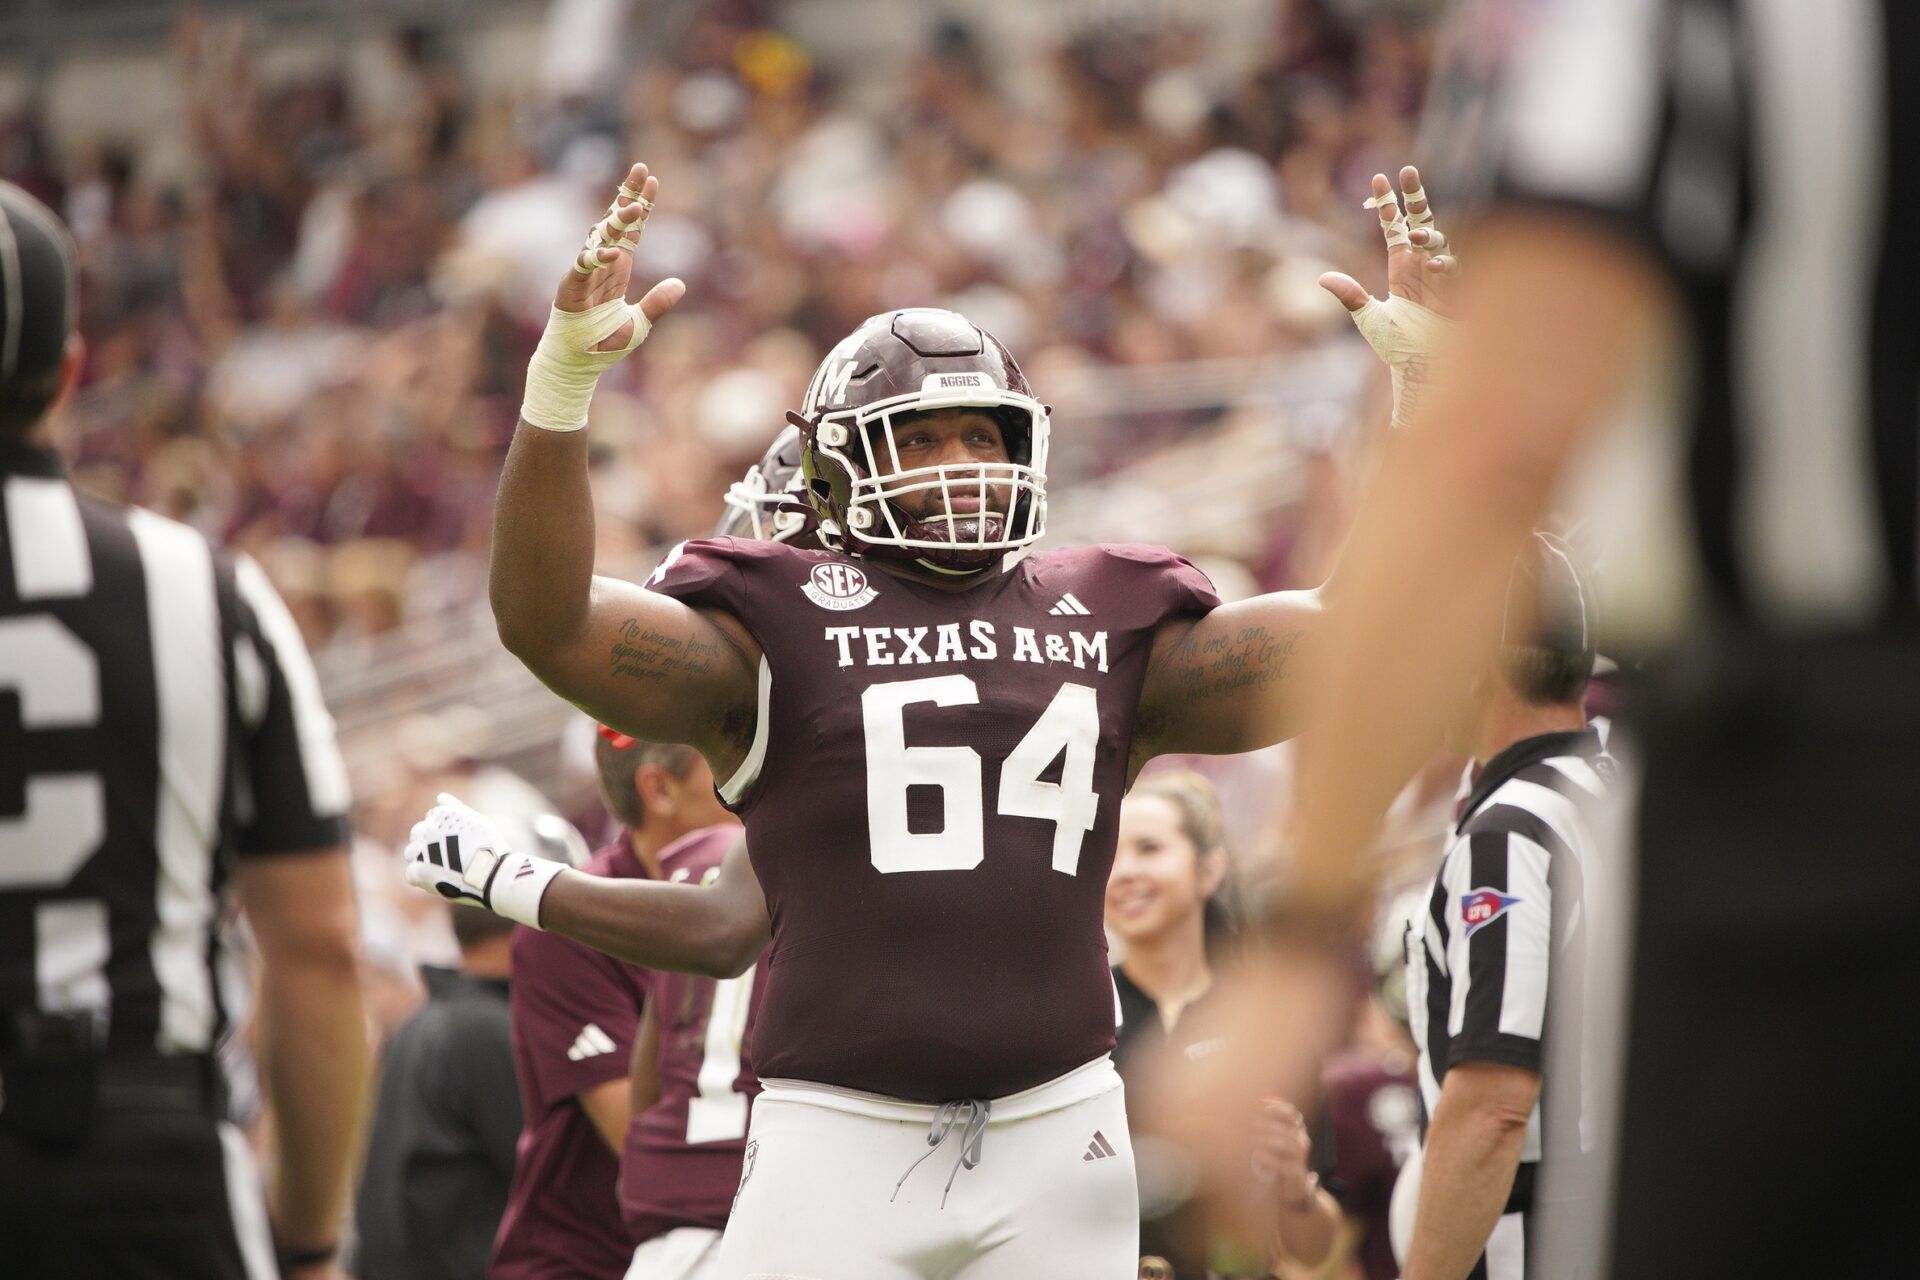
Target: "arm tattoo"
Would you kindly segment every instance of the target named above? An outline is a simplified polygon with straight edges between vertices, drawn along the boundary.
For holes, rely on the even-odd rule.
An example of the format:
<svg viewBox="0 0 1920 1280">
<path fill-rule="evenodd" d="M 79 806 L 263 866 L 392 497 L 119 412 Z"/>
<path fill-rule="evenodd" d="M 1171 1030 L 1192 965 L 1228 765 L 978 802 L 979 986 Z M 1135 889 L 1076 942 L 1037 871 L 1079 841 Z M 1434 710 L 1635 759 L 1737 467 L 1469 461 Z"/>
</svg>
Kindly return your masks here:
<svg viewBox="0 0 1920 1280">
<path fill-rule="evenodd" d="M 629 617 L 623 623 L 609 654 L 611 674 L 641 681 L 658 681 L 681 675 L 697 676 L 711 673 L 721 650 L 718 641 L 703 641 L 690 631 L 683 639 L 642 624 L 638 617 Z"/>
<path fill-rule="evenodd" d="M 1264 625 L 1244 626 L 1232 635 L 1217 635 L 1199 641 L 1191 630 L 1169 654 L 1169 673 L 1181 698 L 1195 702 L 1247 691 L 1262 691 L 1281 680 L 1305 632 L 1301 628 L 1277 633 Z"/>
</svg>

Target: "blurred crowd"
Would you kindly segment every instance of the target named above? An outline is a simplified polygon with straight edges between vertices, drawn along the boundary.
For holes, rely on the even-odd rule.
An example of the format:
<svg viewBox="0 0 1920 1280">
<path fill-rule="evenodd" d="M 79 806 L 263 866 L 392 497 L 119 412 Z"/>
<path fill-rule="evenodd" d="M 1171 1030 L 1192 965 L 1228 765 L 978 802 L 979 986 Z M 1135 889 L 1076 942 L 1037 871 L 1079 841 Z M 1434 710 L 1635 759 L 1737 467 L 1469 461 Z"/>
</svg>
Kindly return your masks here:
<svg viewBox="0 0 1920 1280">
<path fill-rule="evenodd" d="M 0 125 L 0 171 L 65 213 L 83 248 L 87 383 L 68 424 L 68 453 L 84 486 L 182 518 L 260 557 L 314 644 L 371 634 L 479 597 L 494 481 L 553 285 L 629 158 L 645 158 L 665 184 L 635 274 L 683 277 L 690 295 L 646 351 L 607 379 L 595 408 L 602 535 L 617 554 L 708 529 L 721 488 L 758 455 L 826 347 L 871 312 L 919 302 L 952 305 L 1000 335 L 1044 394 L 1055 370 L 1285 353 L 1342 323 L 1313 282 L 1327 264 L 1367 271 L 1377 243 L 1353 195 L 1405 156 L 1431 50 L 1425 29 L 1393 18 L 1350 19 L 1326 0 L 1275 3 L 1251 74 L 1228 74 L 1198 31 L 1110 19 L 1010 58 L 978 30 L 932 16 L 913 56 L 843 79 L 780 30 L 778 4 L 736 0 L 696 8 L 665 48 L 620 4 L 557 6 L 535 88 L 502 93 L 465 72 L 458 38 L 427 29 L 394 32 L 378 59 L 270 76 L 260 34 L 236 19 L 181 18 L 169 50 L 187 112 L 189 154 L 161 165 L 137 128 L 55 149 L 31 99 Z M 1083 470 L 1112 465 L 1118 449 L 1066 454 Z M 1125 424 L 1137 436 L 1186 426 L 1142 417 Z"/>
</svg>

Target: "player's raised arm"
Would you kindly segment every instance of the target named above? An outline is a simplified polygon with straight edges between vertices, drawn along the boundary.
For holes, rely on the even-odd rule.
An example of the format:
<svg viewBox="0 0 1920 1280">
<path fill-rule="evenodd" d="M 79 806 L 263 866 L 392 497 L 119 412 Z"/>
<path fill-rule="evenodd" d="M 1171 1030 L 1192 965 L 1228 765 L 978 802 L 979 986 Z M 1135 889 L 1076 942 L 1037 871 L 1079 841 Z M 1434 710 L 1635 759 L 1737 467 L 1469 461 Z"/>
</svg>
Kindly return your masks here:
<svg viewBox="0 0 1920 1280">
<path fill-rule="evenodd" d="M 1136 761 L 1167 753 L 1221 754 L 1258 749 L 1293 736 L 1313 719 L 1314 659 L 1323 647 L 1316 642 L 1336 586 L 1330 581 L 1317 590 L 1273 593 L 1226 605 L 1194 622 L 1169 624 L 1158 638 L 1142 699 L 1141 731 L 1136 741 Z M 1385 245 L 1386 297 L 1377 299 L 1349 275 L 1328 272 L 1319 282 L 1347 308 L 1355 326 L 1389 368 L 1393 389 L 1393 426 L 1404 427 L 1418 405 L 1451 325 L 1448 289 L 1457 267 L 1416 168 L 1400 170 L 1400 194 L 1384 174 L 1375 174 L 1367 206 L 1377 211 Z"/>
<path fill-rule="evenodd" d="M 446 794 L 413 830 L 406 851 L 409 882 L 463 904 L 482 906 L 522 923 L 555 932 L 618 959 L 645 967 L 719 978 L 736 977 L 755 962 L 771 936 L 765 900 L 741 839 L 730 848 L 713 885 L 602 877 L 567 871 L 557 863 L 510 851 L 496 823 L 454 797 Z"/>
<path fill-rule="evenodd" d="M 523 409 L 502 476 L 496 509 L 489 595 L 502 642 L 551 688 L 606 723 L 659 740 L 686 742 L 701 748 L 724 777 L 745 747 L 735 742 L 754 705 L 757 652 L 742 627 L 716 615 L 593 573 L 594 529 L 587 465 L 586 417 L 597 377 L 645 340 L 652 324 L 684 295 L 684 284 L 673 278 L 658 283 L 636 305 L 625 302 L 634 248 L 659 189 L 658 179 L 637 163 L 559 286 L 546 331 L 529 365 Z"/>
<path fill-rule="evenodd" d="M 1310 678 L 1301 669 L 1310 666 L 1325 610 L 1321 591 L 1290 591 L 1259 596 L 1221 606 L 1197 620 L 1168 622 L 1160 630 L 1142 691 L 1134 752 L 1136 764 L 1160 754 L 1229 754 L 1252 750 L 1289 738 L 1305 727 L 1310 711 L 1305 690 Z"/>
</svg>

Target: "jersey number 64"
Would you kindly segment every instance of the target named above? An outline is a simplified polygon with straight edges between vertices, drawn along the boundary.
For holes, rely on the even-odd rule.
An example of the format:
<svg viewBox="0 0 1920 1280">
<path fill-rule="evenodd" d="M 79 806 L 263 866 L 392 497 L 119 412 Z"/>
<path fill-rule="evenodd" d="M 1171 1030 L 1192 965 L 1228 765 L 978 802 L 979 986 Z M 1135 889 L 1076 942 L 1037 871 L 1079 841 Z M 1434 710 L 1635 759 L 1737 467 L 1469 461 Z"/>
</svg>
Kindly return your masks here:
<svg viewBox="0 0 1920 1280">
<path fill-rule="evenodd" d="M 869 776 L 867 792 L 871 861 L 883 873 L 972 869 L 984 859 L 985 802 L 980 754 L 965 746 L 910 747 L 905 744 L 904 708 L 921 702 L 943 707 L 978 704 L 978 690 L 972 678 L 956 674 L 869 686 L 861 696 Z M 1085 835 L 1096 823 L 1099 799 L 1092 786 L 1100 721 L 1095 688 L 1066 682 L 1002 765 L 996 812 L 1004 816 L 1037 819 L 1054 823 L 1051 868 L 1068 875 L 1075 875 Z M 916 833 L 908 828 L 908 789 L 915 786 L 938 788 L 945 820 L 940 831 Z M 1042 781 L 1040 775 L 1064 752 L 1059 782 Z"/>
</svg>

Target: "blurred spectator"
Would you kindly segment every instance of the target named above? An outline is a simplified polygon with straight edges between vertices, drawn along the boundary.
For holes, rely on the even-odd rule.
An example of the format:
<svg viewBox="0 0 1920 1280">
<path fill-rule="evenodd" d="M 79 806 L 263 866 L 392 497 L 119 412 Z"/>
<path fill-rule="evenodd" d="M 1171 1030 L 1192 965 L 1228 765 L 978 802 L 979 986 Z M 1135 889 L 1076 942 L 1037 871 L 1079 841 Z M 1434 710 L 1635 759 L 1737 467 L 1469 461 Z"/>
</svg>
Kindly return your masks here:
<svg viewBox="0 0 1920 1280">
<path fill-rule="evenodd" d="M 1107 925 L 1121 944 L 1122 960 L 1113 972 L 1120 1023 L 1114 1061 L 1125 1079 L 1166 1045 L 1177 1046 L 1190 1062 L 1219 1049 L 1219 1041 L 1196 1038 L 1188 1014 L 1205 1000 L 1219 965 L 1231 964 L 1239 943 L 1227 883 L 1229 862 L 1221 806 L 1210 785 L 1196 773 L 1161 773 L 1138 784 L 1122 803 L 1117 853 L 1107 892 Z M 1140 1182 L 1142 1266 L 1153 1257 L 1166 1280 L 1198 1280 L 1214 1274 L 1266 1274 L 1269 1258 L 1248 1259 L 1257 1269 L 1231 1268 L 1212 1256 L 1201 1222 L 1184 1205 L 1193 1189 L 1179 1153 L 1149 1133 L 1136 1133 L 1134 1147 Z M 1257 1193 L 1274 1195 L 1282 1207 L 1281 1244 L 1285 1255 L 1316 1266 L 1332 1247 L 1340 1218 L 1338 1206 L 1319 1186 L 1320 1174 L 1330 1170 L 1330 1143 L 1313 1144 L 1298 1109 L 1273 1098 L 1269 1114 L 1247 1120 L 1272 1131 L 1269 1176 Z"/>
<path fill-rule="evenodd" d="M 1390 1227 L 1392 1200 L 1401 1168 L 1419 1145 L 1420 1102 L 1415 1075 L 1416 1048 L 1407 1027 L 1406 959 L 1410 926 L 1428 904 L 1427 886 L 1419 883 L 1389 900 L 1382 907 L 1373 942 L 1374 994 L 1361 1008 L 1352 1045 L 1328 1063 L 1323 1074 L 1324 1103 L 1335 1148 L 1333 1168 L 1347 1222 L 1342 1254 L 1350 1254 L 1365 1280 L 1397 1280 L 1400 1272 L 1392 1249 Z"/>
</svg>

